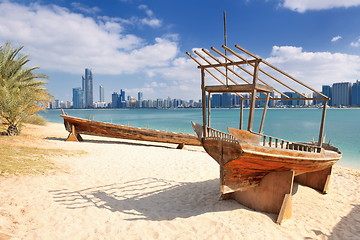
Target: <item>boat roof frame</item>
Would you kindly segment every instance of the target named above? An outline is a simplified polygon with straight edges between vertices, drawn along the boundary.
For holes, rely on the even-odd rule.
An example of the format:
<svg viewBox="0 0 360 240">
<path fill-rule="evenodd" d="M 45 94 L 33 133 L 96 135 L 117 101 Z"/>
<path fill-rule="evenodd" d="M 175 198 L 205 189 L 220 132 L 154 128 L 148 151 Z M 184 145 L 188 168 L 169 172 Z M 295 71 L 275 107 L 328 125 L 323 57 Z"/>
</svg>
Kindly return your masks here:
<svg viewBox="0 0 360 240">
<path fill-rule="evenodd" d="M 255 104 L 256 100 L 262 100 L 265 98 L 260 98 L 256 93 L 262 93 L 266 95 L 264 109 L 259 129 L 261 135 L 263 127 L 269 100 L 314 100 L 323 101 L 323 108 L 319 134 L 318 144 L 320 147 L 323 141 L 323 136 L 326 113 L 326 107 L 327 103 L 330 99 L 329 97 L 298 80 L 292 76 L 238 45 L 234 46 L 241 53 L 252 58 L 248 59 L 225 45 L 222 45 L 225 54 L 213 47 L 210 48 L 215 54 L 205 49 L 201 49 L 202 53 L 196 50 L 193 52 L 199 57 L 197 58 L 188 52 L 185 53 L 198 64 L 198 67 L 201 71 L 202 106 L 203 112 L 203 122 L 204 132 L 206 134 L 205 127 L 210 125 L 210 95 L 213 93 L 234 93 L 240 97 L 241 101 L 240 124 L 240 130 L 242 127 L 242 100 L 250 99 L 250 110 L 247 130 L 252 132 Z M 308 97 L 293 88 L 279 79 L 270 74 L 260 67 L 260 64 L 264 65 L 277 72 L 282 76 L 303 87 L 309 90 L 318 97 Z M 259 73 L 263 74 L 269 78 L 282 86 L 286 89 L 298 94 L 298 98 L 291 97 L 280 91 L 271 85 L 266 81 L 258 77 Z M 206 85 L 205 78 L 205 73 L 209 74 L 214 79 L 222 85 Z M 236 66 L 241 72 L 252 76 L 252 81 L 247 80 L 231 68 Z M 240 83 L 236 81 L 229 76 L 229 72 L 238 79 L 246 83 Z M 212 70 L 226 78 L 225 82 L 215 75 Z M 276 92 L 285 98 L 276 98 L 270 94 Z M 243 67 L 244 64 L 253 68 L 253 72 Z M 241 93 L 249 93 L 250 98 L 244 97 Z M 232 59 L 225 53 L 228 52 L 232 54 Z M 206 98 L 208 98 L 208 102 L 206 105 Z M 205 112 L 208 108 L 208 113 Z"/>
</svg>

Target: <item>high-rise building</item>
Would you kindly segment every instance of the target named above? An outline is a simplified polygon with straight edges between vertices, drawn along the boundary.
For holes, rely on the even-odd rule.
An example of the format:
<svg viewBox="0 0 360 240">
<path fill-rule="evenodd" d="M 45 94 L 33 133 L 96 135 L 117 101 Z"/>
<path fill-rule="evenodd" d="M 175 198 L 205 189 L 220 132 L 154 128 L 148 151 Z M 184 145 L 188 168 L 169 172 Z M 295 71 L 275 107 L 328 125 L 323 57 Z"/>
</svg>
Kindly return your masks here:
<svg viewBox="0 0 360 240">
<path fill-rule="evenodd" d="M 357 80 L 352 86 L 351 91 L 351 105 L 354 106 L 360 106 L 360 81 Z"/>
<path fill-rule="evenodd" d="M 92 108 L 93 106 L 93 77 L 92 73 L 90 69 L 86 68 L 85 71 L 85 76 L 82 77 L 83 82 L 84 100 L 85 108 Z"/>
<path fill-rule="evenodd" d="M 114 92 L 112 95 L 112 99 L 111 106 L 112 108 L 116 108 L 119 107 L 118 104 L 120 98 L 118 93 Z"/>
<path fill-rule="evenodd" d="M 84 100 L 83 96 L 84 96 L 83 90 L 79 87 L 77 88 L 73 88 L 73 108 L 79 109 L 80 108 L 84 108 Z"/>
<path fill-rule="evenodd" d="M 332 87 L 332 105 L 335 106 L 348 106 L 350 105 L 351 95 L 351 83 L 349 82 L 344 82 L 340 83 L 334 83 Z"/>
<path fill-rule="evenodd" d="M 222 95 L 220 94 L 212 94 L 211 97 L 211 107 L 218 108 L 219 108 L 223 105 L 221 105 L 222 101 L 221 102 L 222 98 Z"/>
<path fill-rule="evenodd" d="M 101 102 L 105 102 L 104 95 L 104 88 L 101 84 L 99 87 L 99 101 Z"/>
<path fill-rule="evenodd" d="M 330 101 L 328 103 L 329 106 L 332 106 L 332 99 L 331 101 L 332 95 L 332 91 L 331 86 L 327 85 L 323 85 L 322 88 L 322 94 L 323 94 L 330 98 Z"/>
<path fill-rule="evenodd" d="M 231 107 L 231 93 L 222 93 L 222 107 L 229 108 Z"/>
</svg>

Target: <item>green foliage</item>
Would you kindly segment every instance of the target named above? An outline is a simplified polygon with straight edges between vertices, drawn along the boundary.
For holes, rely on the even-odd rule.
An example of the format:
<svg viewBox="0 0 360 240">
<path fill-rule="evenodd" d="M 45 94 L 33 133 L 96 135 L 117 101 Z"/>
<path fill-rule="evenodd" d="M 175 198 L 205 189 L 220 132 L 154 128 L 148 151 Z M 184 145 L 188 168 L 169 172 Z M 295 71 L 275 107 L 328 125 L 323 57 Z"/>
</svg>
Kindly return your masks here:
<svg viewBox="0 0 360 240">
<path fill-rule="evenodd" d="M 0 46 L 0 115 L 5 118 L 9 125 L 8 132 L 9 135 L 17 135 L 19 132 L 19 127 L 23 121 L 23 119 L 43 109 L 46 104 L 51 101 L 52 97 L 44 86 L 48 83 L 42 79 L 48 79 L 46 75 L 39 73 L 33 73 L 40 67 L 25 67 L 29 60 L 27 55 L 19 55 L 19 53 L 23 47 L 13 48 L 10 43 L 6 42 L 5 46 Z"/>
</svg>

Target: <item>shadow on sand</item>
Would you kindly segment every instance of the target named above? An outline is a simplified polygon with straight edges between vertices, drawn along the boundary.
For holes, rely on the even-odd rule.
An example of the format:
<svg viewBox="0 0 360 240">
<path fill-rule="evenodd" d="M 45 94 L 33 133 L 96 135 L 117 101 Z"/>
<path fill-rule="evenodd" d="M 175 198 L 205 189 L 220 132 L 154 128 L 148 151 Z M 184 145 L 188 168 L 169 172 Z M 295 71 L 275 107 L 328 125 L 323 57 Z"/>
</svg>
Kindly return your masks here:
<svg viewBox="0 0 360 240">
<path fill-rule="evenodd" d="M 189 182 L 181 183 L 163 179 L 149 178 L 145 178 L 137 180 L 123 183 L 118 183 L 72 191 L 65 189 L 51 191 L 56 202 L 67 207 L 69 209 L 96 207 L 100 209 L 106 209 L 113 212 L 121 212 L 127 215 L 129 221 L 142 219 L 155 221 L 164 220 L 171 220 L 177 218 L 187 218 L 205 213 L 212 212 L 230 211 L 242 209 L 253 211 L 232 200 L 223 201 L 219 201 L 219 180 L 217 179 L 200 182 Z M 275 222 L 276 215 L 272 214 L 265 214 Z"/>
<path fill-rule="evenodd" d="M 328 235 L 319 230 L 312 230 L 317 236 L 317 238 L 322 239 L 336 240 L 347 239 L 360 239 L 360 206 L 359 204 L 355 204 L 349 214 L 341 218 L 341 221 L 338 222 L 330 235 Z M 314 238 L 308 237 L 304 239 L 312 239 Z"/>
</svg>

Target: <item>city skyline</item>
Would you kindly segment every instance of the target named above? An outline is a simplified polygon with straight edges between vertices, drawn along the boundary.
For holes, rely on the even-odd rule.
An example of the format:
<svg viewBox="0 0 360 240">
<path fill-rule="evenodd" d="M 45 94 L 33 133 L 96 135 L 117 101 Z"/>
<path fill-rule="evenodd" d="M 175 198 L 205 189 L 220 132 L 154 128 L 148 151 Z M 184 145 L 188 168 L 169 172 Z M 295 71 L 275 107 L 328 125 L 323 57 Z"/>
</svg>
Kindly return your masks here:
<svg viewBox="0 0 360 240">
<path fill-rule="evenodd" d="M 110 103 L 105 101 L 104 90 L 103 86 L 99 84 L 99 101 L 94 101 L 92 97 L 93 95 L 93 75 L 90 69 L 86 68 L 85 73 L 82 77 L 82 88 L 78 87 L 72 89 L 73 96 L 72 101 L 60 107 L 65 108 L 73 108 L 77 109 L 86 108 L 166 108 L 189 107 L 201 107 L 201 101 L 192 99 L 187 101 L 180 98 L 171 98 L 169 95 L 167 98 L 145 99 L 143 92 L 137 92 L 137 98 L 130 95 L 126 96 L 126 92 L 121 88 L 118 94 L 115 90 L 112 94 Z M 329 97 L 331 99 L 326 103 L 330 106 L 340 107 L 345 106 L 360 106 L 360 83 L 357 79 L 355 83 L 347 82 L 334 83 L 331 85 L 322 85 L 322 90 L 320 92 Z M 269 100 L 269 107 L 298 106 L 315 106 L 323 102 L 310 99 L 318 97 L 316 93 L 310 94 L 305 94 L 307 98 L 295 100 L 301 96 L 294 92 L 283 92 L 282 96 L 275 95 L 273 91 L 270 96 L 279 100 Z M 220 94 L 211 94 L 211 106 L 215 108 L 224 108 L 239 107 L 241 103 L 240 97 L 230 93 L 224 93 Z M 263 100 L 257 100 L 255 105 L 262 108 L 266 102 Z M 55 108 L 59 108 L 59 105 L 65 101 L 55 100 L 54 104 Z M 86 95 L 91 96 L 91 101 L 86 103 Z M 243 105 L 248 108 L 248 100 L 243 100 Z M 293 99 L 288 101 L 283 94 Z M 261 95 L 259 97 L 264 99 L 266 97 Z M 87 87 L 87 93 L 84 92 Z"/>
<path fill-rule="evenodd" d="M 97 77 L 93 81 L 93 86 L 103 85 L 105 100 L 109 102 L 113 87 L 121 86 L 129 95 L 135 96 L 139 91 L 149 98 L 173 96 L 174 98 L 193 99 L 200 99 L 200 74 L 194 62 L 186 56 L 185 52 L 198 48 L 208 49 L 212 46 L 220 48 L 223 43 L 223 11 L 227 12 L 227 40 L 230 47 L 238 44 L 312 87 L 318 89 L 333 82 L 353 82 L 360 77 L 360 31 L 356 24 L 360 19 L 360 1 L 318 1 L 296 0 L 253 1 L 243 0 L 229 1 L 221 5 L 217 0 L 181 1 L 95 1 L 82 0 L 75 2 L 67 0 L 62 1 L 56 0 L 43 1 L 27 0 L 0 0 L 0 43 L 10 41 L 15 47 L 24 45 L 24 52 L 30 56 L 29 66 L 40 66 L 40 71 L 49 76 L 48 90 L 56 99 L 71 100 L 72 94 L 68 87 L 79 87 L 74 84 L 85 67 L 91 67 L 93 72 Z M 94 91 L 94 99 L 99 99 L 99 91 Z M 14 30 L 21 26 L 21 31 Z"/>
</svg>

